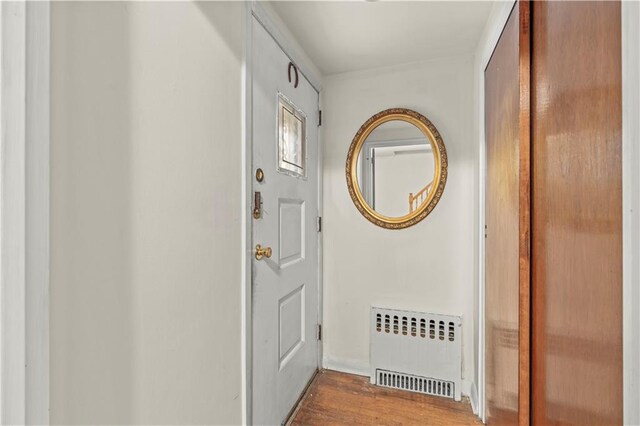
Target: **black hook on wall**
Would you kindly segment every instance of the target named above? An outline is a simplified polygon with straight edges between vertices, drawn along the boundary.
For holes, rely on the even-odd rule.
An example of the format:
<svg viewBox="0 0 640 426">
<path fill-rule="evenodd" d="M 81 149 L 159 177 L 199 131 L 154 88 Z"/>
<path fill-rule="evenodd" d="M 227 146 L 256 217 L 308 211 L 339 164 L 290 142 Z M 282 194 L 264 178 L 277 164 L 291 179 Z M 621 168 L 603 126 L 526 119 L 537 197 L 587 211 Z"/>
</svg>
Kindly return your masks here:
<svg viewBox="0 0 640 426">
<path fill-rule="evenodd" d="M 289 62 L 288 69 L 288 80 L 291 84 L 292 80 L 291 73 L 292 68 L 295 72 L 295 79 L 294 88 L 296 88 L 298 87 L 299 79 L 297 67 L 291 62 Z"/>
</svg>

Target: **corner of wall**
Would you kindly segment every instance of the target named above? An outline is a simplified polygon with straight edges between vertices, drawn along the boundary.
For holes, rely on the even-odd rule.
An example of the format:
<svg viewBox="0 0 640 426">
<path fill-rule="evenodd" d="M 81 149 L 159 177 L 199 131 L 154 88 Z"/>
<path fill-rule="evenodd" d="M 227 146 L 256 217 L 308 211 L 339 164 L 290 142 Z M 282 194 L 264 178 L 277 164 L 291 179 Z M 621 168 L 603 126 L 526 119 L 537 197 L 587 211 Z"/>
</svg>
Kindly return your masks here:
<svg viewBox="0 0 640 426">
<path fill-rule="evenodd" d="M 329 357 L 323 357 L 322 364 L 322 368 L 352 374 L 369 377 L 370 375 L 370 367 L 368 363 L 364 363 L 357 361 L 352 360 L 336 359 Z"/>
<path fill-rule="evenodd" d="M 472 408 L 474 414 L 480 417 L 479 414 L 478 394 L 477 387 L 475 382 L 472 382 L 470 388 L 469 397 Z"/>
</svg>

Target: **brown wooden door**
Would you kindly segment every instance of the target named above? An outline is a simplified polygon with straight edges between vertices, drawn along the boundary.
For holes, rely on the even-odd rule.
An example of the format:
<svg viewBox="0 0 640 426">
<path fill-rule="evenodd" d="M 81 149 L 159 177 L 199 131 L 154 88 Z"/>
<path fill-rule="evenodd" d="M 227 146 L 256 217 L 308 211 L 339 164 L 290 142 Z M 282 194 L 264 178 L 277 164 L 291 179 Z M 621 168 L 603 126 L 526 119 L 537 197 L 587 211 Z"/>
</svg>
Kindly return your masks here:
<svg viewBox="0 0 640 426">
<path fill-rule="evenodd" d="M 621 424 L 623 412 L 622 353 L 622 233 L 621 178 L 621 51 L 620 2 L 534 2 L 532 8 L 532 148 L 532 415 L 534 424 Z"/>
<path fill-rule="evenodd" d="M 487 338 L 485 345 L 487 423 L 492 424 L 528 424 L 529 418 L 529 193 L 530 135 L 529 109 L 529 2 L 516 2 L 485 72 L 485 128 L 487 159 L 486 190 L 485 293 L 485 334 Z"/>
</svg>

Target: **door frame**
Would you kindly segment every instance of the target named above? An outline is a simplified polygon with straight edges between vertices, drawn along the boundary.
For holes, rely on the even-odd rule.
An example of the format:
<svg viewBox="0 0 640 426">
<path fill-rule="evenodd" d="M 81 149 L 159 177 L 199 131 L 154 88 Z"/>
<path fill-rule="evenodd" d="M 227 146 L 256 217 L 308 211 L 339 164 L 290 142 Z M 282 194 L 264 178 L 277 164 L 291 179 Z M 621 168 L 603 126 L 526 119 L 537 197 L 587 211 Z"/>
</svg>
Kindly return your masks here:
<svg viewBox="0 0 640 426">
<path fill-rule="evenodd" d="M 252 379 L 253 371 L 252 316 L 252 270 L 253 250 L 252 239 L 253 219 L 252 215 L 253 187 L 252 151 L 253 147 L 252 122 L 252 43 L 252 18 L 257 19 L 318 93 L 320 109 L 322 104 L 321 94 L 322 82 L 320 74 L 311 61 L 304 53 L 284 24 L 278 17 L 270 5 L 255 1 L 244 2 L 242 79 L 243 83 L 242 92 L 242 165 L 241 169 L 243 194 L 241 206 L 242 230 L 241 258 L 242 312 L 241 360 L 242 364 L 242 424 L 253 424 Z M 318 324 L 323 325 L 323 232 L 318 232 Z M 318 130 L 318 210 L 322 216 L 323 206 L 323 177 L 322 126 Z M 322 368 L 323 341 L 318 340 L 318 368 Z"/>
<path fill-rule="evenodd" d="M 480 182 L 482 186 L 481 207 L 479 214 L 482 218 L 481 231 L 485 234 L 486 214 L 486 200 L 487 160 L 486 153 L 484 95 L 485 81 L 485 73 L 509 19 L 513 16 L 517 23 L 518 51 L 518 94 L 519 98 L 518 127 L 518 204 L 519 208 L 518 229 L 518 338 L 518 421 L 520 425 L 528 425 L 530 421 L 530 315 L 530 285 L 531 281 L 530 264 L 530 139 L 531 132 L 530 119 L 530 0 L 509 1 L 510 10 L 499 9 L 504 15 L 505 20 L 501 27 L 496 27 L 497 38 L 487 51 L 486 61 L 480 78 L 482 95 L 482 115 L 477 118 L 482 129 L 481 170 Z M 486 277 L 486 238 L 484 234 L 480 240 L 482 257 L 482 274 L 481 278 L 482 286 L 482 319 L 479 331 L 483 334 L 481 351 L 483 379 L 482 384 L 482 419 L 486 422 L 485 355 L 485 319 L 486 307 L 485 303 Z"/>
<path fill-rule="evenodd" d="M 624 424 L 640 424 L 640 366 L 637 361 L 640 357 L 640 134 L 640 83 L 637 76 L 640 71 L 640 3 L 629 1 L 621 1 L 622 43 L 622 110 L 623 122 L 622 126 L 623 254 L 623 329 Z M 484 238 L 486 178 L 486 144 L 484 134 L 484 72 L 516 0 L 508 0 L 494 5 L 476 51 L 475 66 L 477 126 L 476 135 L 479 145 L 478 176 L 479 188 L 477 233 L 478 249 L 478 328 L 479 332 L 478 351 L 478 416 L 486 422 L 484 351 L 485 347 L 485 306 L 484 302 L 485 288 L 485 249 Z"/>
<path fill-rule="evenodd" d="M 640 424 L 640 366 L 638 362 L 640 358 L 640 171 L 640 99 L 640 84 L 638 77 L 640 70 L 640 3 L 623 0 L 621 5 L 622 69 L 622 167 L 623 241 L 623 418 L 625 424 Z"/>
<path fill-rule="evenodd" d="M 387 141 L 365 141 L 361 147 L 361 151 L 364 155 L 363 163 L 359 171 L 362 184 L 362 195 L 367 204 L 375 209 L 375 197 L 372 202 L 371 198 L 375 193 L 375 158 L 372 163 L 373 156 L 372 153 L 375 148 L 386 147 L 399 147 L 414 146 L 424 144 L 424 139 L 416 138 L 408 138 L 406 139 L 395 139 Z M 432 149 L 431 145 L 428 144 L 428 150 Z"/>
<path fill-rule="evenodd" d="M 48 0 L 41 2 L 18 2 L 0 3 L 0 60 L 1 64 L 0 77 L 0 125 L 2 135 L 0 139 L 0 380 L 0 424 L 49 424 L 49 212 L 50 66 L 50 4 Z"/>
<path fill-rule="evenodd" d="M 485 71 L 515 4 L 516 0 L 503 1 L 494 4 L 476 52 L 475 59 L 475 77 L 476 85 L 477 137 L 479 142 L 478 157 L 478 214 L 477 233 L 476 237 L 478 242 L 478 316 L 478 363 L 476 367 L 478 372 L 477 398 L 472 404 L 476 413 L 482 421 L 486 422 L 485 410 L 486 406 L 485 397 L 485 302 L 485 232 L 484 225 L 486 221 L 485 215 L 486 177 L 485 107 Z M 470 399 L 474 401 L 474 388 Z"/>
</svg>

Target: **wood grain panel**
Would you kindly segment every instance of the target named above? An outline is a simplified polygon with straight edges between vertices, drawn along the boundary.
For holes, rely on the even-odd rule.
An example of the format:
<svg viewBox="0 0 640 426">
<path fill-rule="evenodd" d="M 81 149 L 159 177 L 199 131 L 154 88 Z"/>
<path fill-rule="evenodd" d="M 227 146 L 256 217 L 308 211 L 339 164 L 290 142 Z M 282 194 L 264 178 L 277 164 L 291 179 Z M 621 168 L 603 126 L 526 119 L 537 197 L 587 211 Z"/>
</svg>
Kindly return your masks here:
<svg viewBox="0 0 640 426">
<path fill-rule="evenodd" d="M 534 2 L 532 12 L 532 87 L 536 88 L 532 96 L 532 334 L 532 414 L 534 424 L 622 424 L 622 251 L 621 168 L 621 39 L 619 2 Z"/>
<path fill-rule="evenodd" d="M 367 377 L 324 370 L 319 372 L 303 398 L 292 419 L 288 424 L 293 425 L 417 425 L 447 426 L 454 425 L 483 425 L 473 413 L 467 399 L 459 403 L 449 399 L 392 389 L 387 389 L 370 384 Z"/>
<path fill-rule="evenodd" d="M 485 72 L 485 122 L 487 158 L 486 195 L 486 249 L 485 304 L 487 341 L 485 347 L 487 420 L 489 424 L 529 424 L 529 363 L 530 271 L 529 267 L 530 227 L 529 209 L 530 199 L 530 108 L 529 2 L 521 1 L 513 9 Z"/>
<path fill-rule="evenodd" d="M 530 239 L 531 222 L 530 218 L 531 198 L 531 172 L 531 150 L 530 139 L 531 135 L 530 110 L 531 103 L 530 96 L 530 86 L 531 80 L 530 69 L 531 57 L 530 46 L 531 42 L 530 19 L 530 1 L 519 1 L 519 82 L 520 98 L 519 121 L 519 285 L 519 385 L 519 405 L 518 422 L 521 426 L 530 424 L 530 329 L 531 306 Z"/>
</svg>

